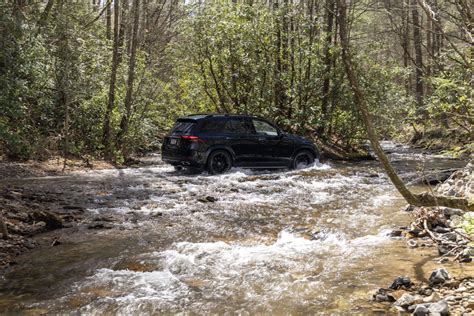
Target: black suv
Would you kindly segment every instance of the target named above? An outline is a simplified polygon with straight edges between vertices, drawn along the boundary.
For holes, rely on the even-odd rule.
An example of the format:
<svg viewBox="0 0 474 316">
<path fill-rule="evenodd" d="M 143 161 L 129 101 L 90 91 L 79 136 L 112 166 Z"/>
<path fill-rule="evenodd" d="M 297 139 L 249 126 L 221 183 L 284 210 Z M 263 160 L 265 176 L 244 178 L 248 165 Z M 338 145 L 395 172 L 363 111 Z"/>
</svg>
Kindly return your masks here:
<svg viewBox="0 0 474 316">
<path fill-rule="evenodd" d="M 301 137 L 284 133 L 272 123 L 262 118 L 239 115 L 205 115 L 197 114 L 178 119 L 170 133 L 164 138 L 162 148 L 162 159 L 179 169 L 183 167 L 205 169 L 212 174 L 218 174 L 228 171 L 231 167 L 260 168 L 301 168 L 312 164 L 318 156 L 318 151 L 313 143 Z"/>
</svg>

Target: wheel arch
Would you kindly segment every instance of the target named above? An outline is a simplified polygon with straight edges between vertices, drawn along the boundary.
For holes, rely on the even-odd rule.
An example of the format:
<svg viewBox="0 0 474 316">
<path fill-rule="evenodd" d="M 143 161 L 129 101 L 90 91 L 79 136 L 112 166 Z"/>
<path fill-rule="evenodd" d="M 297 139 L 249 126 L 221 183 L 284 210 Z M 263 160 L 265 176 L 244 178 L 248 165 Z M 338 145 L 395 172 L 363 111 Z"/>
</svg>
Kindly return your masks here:
<svg viewBox="0 0 474 316">
<path fill-rule="evenodd" d="M 319 153 L 317 149 L 312 148 L 308 146 L 304 146 L 302 147 L 298 147 L 294 152 L 292 156 L 291 161 L 293 161 L 297 155 L 298 154 L 303 151 L 308 151 L 313 155 L 315 160 L 318 159 L 319 159 Z"/>
<path fill-rule="evenodd" d="M 206 165 L 207 165 L 209 157 L 211 153 L 217 150 L 222 150 L 227 151 L 230 155 L 232 160 L 232 164 L 234 164 L 235 163 L 236 155 L 234 151 L 229 146 L 221 145 L 214 145 L 207 149 L 206 153 L 205 154 L 205 161 Z"/>
</svg>

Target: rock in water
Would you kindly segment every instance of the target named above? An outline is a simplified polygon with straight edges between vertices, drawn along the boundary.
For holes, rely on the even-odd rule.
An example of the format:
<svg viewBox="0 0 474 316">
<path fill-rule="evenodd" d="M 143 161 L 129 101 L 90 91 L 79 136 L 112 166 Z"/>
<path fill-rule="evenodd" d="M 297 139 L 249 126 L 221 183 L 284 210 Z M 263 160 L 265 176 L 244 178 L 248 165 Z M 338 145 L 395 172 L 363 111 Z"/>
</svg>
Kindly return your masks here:
<svg viewBox="0 0 474 316">
<path fill-rule="evenodd" d="M 207 196 L 203 198 L 199 198 L 198 201 L 201 202 L 206 203 L 210 202 L 212 203 L 217 201 L 217 198 L 211 196 Z"/>
<path fill-rule="evenodd" d="M 401 277 L 397 277 L 389 287 L 390 289 L 397 290 L 403 287 L 405 288 L 409 288 L 413 284 L 408 276 L 399 276 Z"/>
<path fill-rule="evenodd" d="M 416 297 L 410 294 L 406 293 L 405 292 L 394 304 L 394 305 L 402 307 L 406 309 L 407 308 L 411 305 L 413 305 L 416 301 Z"/>
<path fill-rule="evenodd" d="M 61 218 L 57 215 L 53 213 L 46 211 L 40 211 L 34 210 L 30 215 L 31 219 L 35 221 L 41 221 L 45 223 L 47 229 L 58 229 L 63 227 L 63 223 Z"/>
<path fill-rule="evenodd" d="M 428 308 L 430 314 L 435 315 L 440 315 L 444 316 L 445 315 L 449 315 L 449 306 L 447 302 L 443 300 L 439 301 L 440 302 L 430 304 Z"/>
<path fill-rule="evenodd" d="M 373 296 L 373 300 L 377 302 L 394 302 L 396 301 L 394 297 L 392 295 L 388 294 L 386 290 L 381 288 L 380 290 L 379 288 Z"/>
<path fill-rule="evenodd" d="M 414 316 L 422 316 L 429 315 L 429 309 L 425 306 L 422 304 L 418 304 L 420 305 L 417 305 L 413 313 Z"/>
<path fill-rule="evenodd" d="M 446 281 L 451 279 L 451 278 L 447 270 L 443 268 L 439 268 L 441 269 L 434 270 L 431 274 L 429 278 L 430 285 L 434 285 L 441 284 L 445 283 Z"/>
</svg>

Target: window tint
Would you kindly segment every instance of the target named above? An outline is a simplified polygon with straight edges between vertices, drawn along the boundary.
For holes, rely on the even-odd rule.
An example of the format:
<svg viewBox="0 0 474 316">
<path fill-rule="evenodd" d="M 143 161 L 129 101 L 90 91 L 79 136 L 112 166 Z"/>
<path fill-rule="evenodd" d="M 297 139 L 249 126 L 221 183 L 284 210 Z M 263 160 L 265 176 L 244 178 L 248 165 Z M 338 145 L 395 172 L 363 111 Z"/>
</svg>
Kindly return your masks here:
<svg viewBox="0 0 474 316">
<path fill-rule="evenodd" d="M 253 130 L 250 124 L 246 120 L 238 118 L 232 118 L 227 120 L 227 122 L 225 126 L 225 133 L 244 134 L 248 134 L 253 133 Z"/>
<path fill-rule="evenodd" d="M 177 121 L 174 126 L 171 132 L 171 134 L 180 134 L 184 135 L 189 134 L 196 123 L 195 122 L 183 121 Z"/>
<path fill-rule="evenodd" d="M 218 133 L 222 133 L 224 130 L 226 124 L 226 120 L 222 119 L 210 119 L 202 122 L 202 124 L 199 130 L 203 133 L 211 133 L 213 132 Z"/>
<path fill-rule="evenodd" d="M 277 129 L 268 123 L 264 121 L 258 120 L 253 120 L 253 122 L 255 129 L 258 134 L 264 134 L 273 136 L 277 136 L 279 134 L 278 133 Z"/>
</svg>

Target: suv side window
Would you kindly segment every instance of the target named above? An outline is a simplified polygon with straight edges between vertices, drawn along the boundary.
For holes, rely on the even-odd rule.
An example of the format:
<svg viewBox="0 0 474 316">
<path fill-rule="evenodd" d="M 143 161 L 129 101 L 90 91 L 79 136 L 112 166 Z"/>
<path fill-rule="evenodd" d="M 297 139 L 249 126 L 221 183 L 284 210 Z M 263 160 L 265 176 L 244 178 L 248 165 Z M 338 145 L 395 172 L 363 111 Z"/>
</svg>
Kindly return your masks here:
<svg viewBox="0 0 474 316">
<path fill-rule="evenodd" d="M 223 133 L 226 125 L 226 120 L 221 118 L 212 118 L 202 122 L 202 124 L 200 128 L 200 132 L 205 133 Z"/>
<path fill-rule="evenodd" d="M 251 125 L 245 119 L 239 118 L 229 118 L 226 123 L 224 130 L 225 133 L 238 134 L 249 134 L 253 133 L 253 130 Z"/>
<path fill-rule="evenodd" d="M 259 134 L 263 134 L 271 136 L 278 136 L 278 130 L 270 124 L 267 122 L 261 120 L 253 119 L 253 124 L 258 135 Z"/>
</svg>

